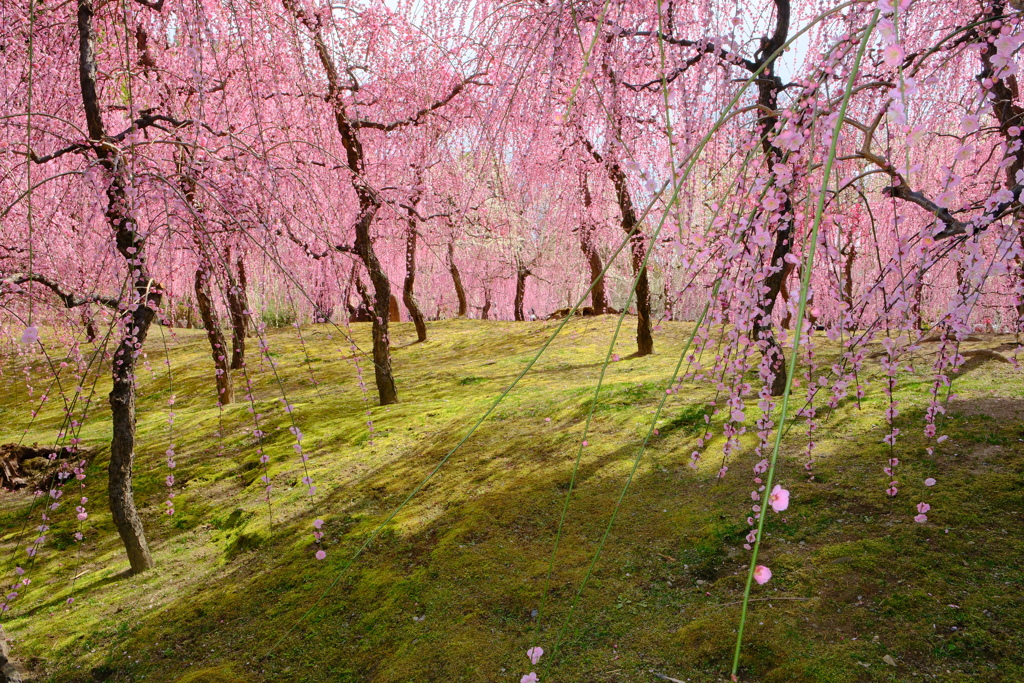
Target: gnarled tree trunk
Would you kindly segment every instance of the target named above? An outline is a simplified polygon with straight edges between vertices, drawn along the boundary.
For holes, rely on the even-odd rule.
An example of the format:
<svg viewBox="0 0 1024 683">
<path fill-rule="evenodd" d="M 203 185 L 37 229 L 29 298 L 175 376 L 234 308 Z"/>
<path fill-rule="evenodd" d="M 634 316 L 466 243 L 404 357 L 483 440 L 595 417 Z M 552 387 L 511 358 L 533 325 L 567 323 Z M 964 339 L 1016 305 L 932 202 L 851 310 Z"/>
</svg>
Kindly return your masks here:
<svg viewBox="0 0 1024 683">
<path fill-rule="evenodd" d="M 370 193 L 365 187 L 360 200 L 364 207 L 361 219 L 357 222 L 355 248 L 366 266 L 374 293 L 372 328 L 374 369 L 380 405 L 390 405 L 398 402 L 397 389 L 393 378 L 391 365 L 389 331 L 390 308 L 392 298 L 389 281 L 385 274 L 373 248 L 370 237 L 370 227 L 372 218 L 379 206 L 376 199 L 369 199 Z"/>
<path fill-rule="evenodd" d="M 785 258 L 792 250 L 794 208 L 787 193 L 781 209 L 782 221 L 777 232 L 770 262 L 772 270 L 765 280 L 761 291 L 766 290 L 753 324 L 754 337 L 768 362 L 774 378 L 770 390 L 771 396 L 783 395 L 787 381 L 787 373 L 783 349 L 775 337 L 773 329 L 772 318 L 775 305 L 786 277 Z M 764 67 L 758 81 L 758 103 L 764 111 L 775 112 L 778 108 L 778 94 L 784 85 L 774 69 L 777 57 L 772 55 L 787 42 L 790 17 L 790 0 L 776 0 L 776 25 L 772 36 L 762 39 L 762 44 L 757 56 L 755 68 Z M 761 144 L 770 171 L 783 159 L 784 153 L 770 139 L 778 119 L 773 113 L 758 118 L 758 132 L 761 137 Z"/>
<path fill-rule="evenodd" d="M 218 400 L 221 405 L 226 405 L 233 402 L 233 394 L 232 381 L 228 365 L 226 340 L 221 329 L 219 317 L 212 299 L 208 274 L 203 267 L 196 270 L 194 286 L 197 303 L 213 356 Z"/>
<path fill-rule="evenodd" d="M 524 305 L 526 286 L 526 279 L 531 273 L 524 263 L 517 257 L 515 262 L 516 266 L 516 286 L 514 304 L 514 317 L 515 321 L 525 321 Z"/>
<path fill-rule="evenodd" d="M 241 253 L 237 259 L 237 280 L 232 272 L 230 250 L 227 250 L 225 261 L 225 270 L 227 274 L 228 285 L 225 294 L 232 330 L 232 353 L 230 365 L 230 369 L 241 369 L 245 364 L 245 342 L 248 331 L 248 317 L 247 280 L 244 259 Z"/>
<path fill-rule="evenodd" d="M 611 159 L 607 161 L 587 139 L 583 137 L 583 143 L 595 160 L 605 166 L 609 178 L 613 184 L 620 213 L 620 225 L 624 232 L 629 235 L 632 258 L 632 267 L 636 283 L 635 293 L 637 313 L 637 356 L 644 356 L 653 353 L 654 349 L 651 322 L 650 288 L 647 269 L 645 265 L 646 247 L 643 236 L 640 232 L 626 176 L 618 162 Z"/>
<path fill-rule="evenodd" d="M 153 567 L 153 561 L 134 499 L 132 484 L 136 422 L 136 395 L 135 372 L 137 360 L 162 297 L 161 287 L 150 277 L 144 241 L 138 232 L 128 195 L 124 159 L 116 142 L 105 144 L 110 139 L 104 130 L 97 86 L 97 68 L 95 58 L 94 10 L 91 0 L 78 0 L 77 25 L 79 36 L 79 77 L 89 139 L 104 142 L 91 147 L 100 164 L 109 175 L 105 217 L 114 234 L 117 249 L 124 259 L 133 278 L 133 298 L 124 317 L 122 336 L 112 363 L 113 387 L 109 397 L 112 413 L 113 429 L 108 477 L 109 504 L 115 524 L 126 549 L 132 572 L 138 573 Z"/>
<path fill-rule="evenodd" d="M 593 226 L 589 223 L 589 218 L 585 217 L 583 223 L 579 228 L 580 248 L 587 262 L 590 273 L 592 307 L 594 315 L 601 315 L 607 312 L 608 306 L 605 282 L 603 274 L 604 265 L 594 243 L 593 236 Z M 585 210 L 592 206 L 592 198 L 585 174 L 581 174 L 581 180 Z"/>
<path fill-rule="evenodd" d="M 458 312 L 457 316 L 463 318 L 467 316 L 468 308 L 468 303 L 466 293 L 461 278 L 460 272 L 454 260 L 454 239 L 448 243 L 448 252 L 449 268 L 453 281 L 458 301 Z"/>
<path fill-rule="evenodd" d="M 489 320 L 489 313 L 492 306 L 491 295 L 490 290 L 485 288 L 485 300 L 484 305 L 481 310 L 481 320 Z"/>
<path fill-rule="evenodd" d="M 151 305 L 140 305 L 125 322 L 125 333 L 114 356 L 113 369 L 113 387 L 109 397 L 112 413 L 113 430 L 108 475 L 108 488 L 109 504 L 115 524 L 126 550 L 132 573 L 139 573 L 153 567 L 154 563 L 146 540 L 142 523 L 135 504 L 133 492 L 133 472 L 136 425 L 136 396 L 135 373 L 137 356 L 142 347 L 155 314 L 154 308 L 159 305 L 160 294 L 148 296 Z M 132 330 L 139 330 L 133 336 Z"/>
<path fill-rule="evenodd" d="M 424 317 L 414 296 L 414 289 L 416 270 L 417 230 L 417 217 L 416 208 L 420 201 L 421 195 L 418 190 L 412 198 L 410 205 L 407 209 L 406 272 L 403 287 L 403 301 L 415 326 L 418 342 L 424 342 L 427 338 L 427 332 Z M 422 184 L 422 172 L 418 169 L 414 180 L 417 187 Z"/>
<path fill-rule="evenodd" d="M 365 182 L 365 155 L 358 128 L 348 116 L 342 97 L 345 88 L 339 81 L 339 72 L 335 60 L 324 39 L 319 18 L 311 15 L 295 0 L 284 0 L 284 5 L 311 33 L 317 55 L 327 78 L 328 91 L 326 100 L 332 104 L 336 127 L 345 151 L 346 164 L 350 172 L 350 182 L 356 194 L 359 206 L 359 214 L 355 223 L 355 240 L 352 249 L 362 260 L 368 272 L 374 292 L 374 302 L 372 328 L 375 379 L 381 405 L 397 404 L 398 396 L 392 372 L 388 331 L 391 294 L 390 284 L 376 255 L 371 236 L 372 223 L 381 205 L 379 194 Z"/>
</svg>

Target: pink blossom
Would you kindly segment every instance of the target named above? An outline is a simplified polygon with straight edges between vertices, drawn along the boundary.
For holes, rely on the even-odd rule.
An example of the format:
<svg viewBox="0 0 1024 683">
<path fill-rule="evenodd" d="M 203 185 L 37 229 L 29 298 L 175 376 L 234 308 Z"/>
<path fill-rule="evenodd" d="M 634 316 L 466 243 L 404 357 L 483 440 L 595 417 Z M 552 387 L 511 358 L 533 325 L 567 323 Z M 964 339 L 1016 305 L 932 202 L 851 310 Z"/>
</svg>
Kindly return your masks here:
<svg viewBox="0 0 1024 683">
<path fill-rule="evenodd" d="M 755 581 L 760 585 L 767 583 L 772 577 L 772 573 L 770 569 L 762 565 L 756 565 L 753 575 Z"/>
<path fill-rule="evenodd" d="M 315 555 L 315 556 L 317 560 L 321 560 L 325 559 L 326 555 L 325 551 L 321 549 L 321 550 L 317 551 Z"/>
<path fill-rule="evenodd" d="M 889 44 L 883 51 L 883 59 L 886 65 L 890 67 L 895 67 L 903 61 L 904 57 L 904 51 L 898 44 Z"/>
<path fill-rule="evenodd" d="M 543 648 L 539 647 L 533 647 L 527 650 L 527 655 L 530 660 L 532 664 L 536 665 L 541 657 L 544 653 Z"/>
<path fill-rule="evenodd" d="M 934 486 L 937 482 L 934 478 L 926 478 L 924 481 L 924 485 L 928 487 Z"/>
<path fill-rule="evenodd" d="M 916 507 L 918 512 L 923 514 L 928 512 L 931 508 L 928 503 L 920 502 Z"/>
<path fill-rule="evenodd" d="M 923 523 L 927 521 L 927 515 L 922 513 L 923 514 L 919 514 L 914 517 L 914 521 L 918 523 Z"/>
<path fill-rule="evenodd" d="M 38 329 L 34 326 L 27 326 L 23 332 L 21 339 L 21 344 L 31 344 L 37 341 L 39 337 Z"/>
<path fill-rule="evenodd" d="M 521 678 L 520 683 L 536 683 L 540 680 L 535 672 L 530 672 L 529 674 L 525 675 Z"/>
<path fill-rule="evenodd" d="M 769 496 L 769 503 L 775 512 L 780 512 L 785 510 L 788 508 L 789 504 L 790 495 L 788 490 L 782 488 L 781 485 L 776 484 L 773 488 L 771 493 Z"/>
</svg>

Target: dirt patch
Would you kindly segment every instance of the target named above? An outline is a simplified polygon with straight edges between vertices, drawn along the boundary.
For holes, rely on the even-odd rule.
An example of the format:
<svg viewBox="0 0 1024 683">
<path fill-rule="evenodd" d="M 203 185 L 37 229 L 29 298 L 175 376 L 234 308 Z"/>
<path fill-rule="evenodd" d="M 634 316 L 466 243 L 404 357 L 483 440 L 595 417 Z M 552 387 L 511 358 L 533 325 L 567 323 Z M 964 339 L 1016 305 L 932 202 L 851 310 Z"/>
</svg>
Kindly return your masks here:
<svg viewBox="0 0 1024 683">
<path fill-rule="evenodd" d="M 960 374 L 969 372 L 991 362 L 1009 364 L 1012 362 L 1000 353 L 990 349 L 965 350 L 962 354 L 966 359 L 959 369 Z"/>
<path fill-rule="evenodd" d="M 964 416 L 988 416 L 1001 422 L 1020 421 L 1024 418 L 1024 399 L 1018 399 L 994 397 L 988 398 L 957 399 L 949 403 L 949 412 Z"/>
</svg>

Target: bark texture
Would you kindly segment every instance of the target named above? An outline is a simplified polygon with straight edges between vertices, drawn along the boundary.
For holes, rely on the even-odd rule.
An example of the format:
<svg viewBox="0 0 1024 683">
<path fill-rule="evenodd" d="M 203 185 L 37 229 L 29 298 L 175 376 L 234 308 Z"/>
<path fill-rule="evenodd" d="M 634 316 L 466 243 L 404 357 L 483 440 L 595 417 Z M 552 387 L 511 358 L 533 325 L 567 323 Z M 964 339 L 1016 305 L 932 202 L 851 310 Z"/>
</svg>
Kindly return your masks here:
<svg viewBox="0 0 1024 683">
<path fill-rule="evenodd" d="M 212 299 L 209 277 L 205 269 L 201 268 L 196 270 L 194 288 L 198 307 L 211 349 L 215 370 L 215 379 L 219 404 L 226 405 L 233 402 L 233 393 L 232 380 L 229 370 L 226 341 L 221 329 L 219 317 Z"/>
<path fill-rule="evenodd" d="M 601 315 L 607 312 L 609 308 L 603 272 L 604 266 L 595 244 L 593 235 L 594 227 L 590 222 L 589 217 L 585 217 L 579 229 L 580 249 L 587 262 L 590 273 L 592 310 L 594 315 Z M 585 211 L 589 210 L 592 205 L 592 198 L 585 173 L 581 178 L 582 191 Z"/>
<path fill-rule="evenodd" d="M 232 351 L 230 369 L 241 369 L 245 364 L 245 347 L 249 324 L 247 290 L 247 279 L 243 255 L 237 257 L 237 279 L 232 272 L 230 251 L 227 251 L 225 260 L 228 284 L 225 296 L 232 329 Z"/>
<path fill-rule="evenodd" d="M 454 258 L 454 240 L 448 243 L 448 254 L 449 268 L 458 300 L 458 311 L 457 316 L 463 318 L 467 316 L 468 310 L 468 303 L 466 293 L 461 279 L 461 275 Z"/>
<path fill-rule="evenodd" d="M 112 363 L 113 388 L 109 396 L 113 429 L 108 477 L 109 502 L 114 521 L 127 553 L 132 573 L 138 573 L 153 567 L 153 561 L 134 499 L 132 483 L 136 426 L 136 394 L 135 375 L 136 363 L 162 297 L 161 287 L 150 277 L 144 240 L 138 234 L 127 191 L 127 172 L 119 146 L 107 135 L 103 124 L 97 86 L 97 69 L 95 55 L 94 9 L 91 0 L 77 0 L 77 25 L 79 36 L 79 79 L 89 138 L 94 142 L 92 150 L 108 176 L 106 220 L 114 234 L 116 247 L 133 275 L 133 296 L 122 319 L 121 338 Z"/>
</svg>

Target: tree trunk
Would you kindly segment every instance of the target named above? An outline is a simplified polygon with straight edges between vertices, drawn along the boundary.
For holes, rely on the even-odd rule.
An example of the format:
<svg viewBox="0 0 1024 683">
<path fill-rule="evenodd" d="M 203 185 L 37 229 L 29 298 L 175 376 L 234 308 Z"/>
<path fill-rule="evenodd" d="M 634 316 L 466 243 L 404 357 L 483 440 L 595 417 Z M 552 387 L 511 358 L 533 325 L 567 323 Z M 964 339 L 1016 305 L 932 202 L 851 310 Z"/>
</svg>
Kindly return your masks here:
<svg viewBox="0 0 1024 683">
<path fill-rule="evenodd" d="M 219 404 L 226 405 L 233 402 L 232 381 L 228 365 L 226 340 L 220 327 L 220 321 L 215 307 L 212 300 L 208 277 L 204 269 L 200 268 L 196 271 L 194 287 L 198 306 L 211 348 L 215 369 L 216 384 Z"/>
<path fill-rule="evenodd" d="M 84 307 L 82 314 L 82 321 L 84 325 L 86 333 L 86 341 L 90 343 L 94 342 L 98 335 L 94 320 L 88 307 Z"/>
<path fill-rule="evenodd" d="M 646 246 L 639 228 L 626 176 L 618 162 L 611 160 L 606 162 L 603 157 L 587 139 L 583 137 L 583 144 L 598 163 L 604 164 L 609 178 L 613 184 L 620 213 L 620 224 L 625 233 L 630 236 L 633 274 L 637 281 L 635 290 L 637 313 L 637 356 L 644 356 L 653 353 L 654 348 L 651 330 L 651 321 L 650 290 L 647 270 L 644 264 L 646 256 Z"/>
<path fill-rule="evenodd" d="M 526 280 L 530 273 L 528 269 L 517 256 L 516 261 L 516 287 L 514 305 L 514 317 L 515 321 L 525 321 L 524 306 L 526 287 Z"/>
<path fill-rule="evenodd" d="M 449 267 L 458 300 L 458 312 L 457 316 L 463 318 L 467 316 L 468 308 L 468 303 L 466 293 L 461 278 L 460 272 L 454 260 L 454 241 L 448 242 L 448 249 Z"/>
<path fill-rule="evenodd" d="M 391 293 L 389 282 L 374 251 L 371 236 L 372 223 L 381 205 L 381 201 L 375 190 L 365 183 L 365 152 L 357 129 L 349 118 L 342 97 L 344 86 L 339 81 L 339 69 L 322 33 L 319 17 L 309 14 L 297 0 L 284 0 L 284 5 L 312 34 L 314 47 L 327 79 L 328 90 L 326 100 L 332 104 L 336 128 L 345 151 L 345 161 L 351 173 L 349 179 L 358 200 L 359 214 L 355 224 L 355 240 L 353 250 L 362 260 L 369 274 L 374 291 L 374 305 L 372 326 L 375 379 L 381 405 L 395 404 L 398 400 L 397 391 L 392 374 L 388 328 Z"/>
<path fill-rule="evenodd" d="M 484 305 L 481 310 L 481 320 L 489 320 L 489 314 L 492 304 L 490 296 L 490 290 L 485 288 L 485 300 Z"/>
<path fill-rule="evenodd" d="M 761 302 L 761 309 L 755 317 L 753 328 L 754 337 L 765 356 L 769 358 L 769 366 L 774 376 L 770 392 L 775 397 L 783 394 L 788 379 L 783 349 L 774 336 L 772 321 L 773 310 L 785 277 L 785 256 L 791 252 L 794 212 L 792 203 L 787 193 L 781 210 L 782 222 L 778 230 L 770 262 L 773 272 L 767 276 L 761 289 L 766 292 Z M 774 70 L 777 57 L 772 55 L 787 41 L 790 18 L 790 0 L 776 0 L 776 25 L 772 36 L 763 38 L 755 61 L 757 68 L 764 68 L 758 80 L 758 102 L 763 111 L 772 112 L 778 110 L 778 94 L 784 85 Z M 769 114 L 759 118 L 757 130 L 770 172 L 783 158 L 784 152 L 774 145 L 770 137 L 779 119 L 775 114 Z"/>
<path fill-rule="evenodd" d="M 650 289 L 647 269 L 644 266 L 646 251 L 642 236 L 637 233 L 632 237 L 631 244 L 633 259 L 633 274 L 639 273 L 636 289 L 637 313 L 637 356 L 643 356 L 653 354 L 654 348 L 651 325 Z"/>
<path fill-rule="evenodd" d="M 923 289 L 923 269 L 919 269 L 917 273 L 917 281 L 912 285 L 910 297 L 911 303 L 910 310 L 911 322 L 916 330 L 921 331 L 925 328 L 921 311 L 922 307 Z"/>
<path fill-rule="evenodd" d="M 107 206 L 105 217 L 114 233 L 116 246 L 133 277 L 134 296 L 125 315 L 122 338 L 112 364 L 113 387 L 109 397 L 112 413 L 112 434 L 108 481 L 109 504 L 115 524 L 126 549 L 132 572 L 138 573 L 153 567 L 153 562 L 134 501 L 132 479 L 136 422 L 135 405 L 135 369 L 137 360 L 162 297 L 161 287 L 149 276 L 144 240 L 139 236 L 126 189 L 124 162 L 117 145 L 95 145 L 92 149 L 110 178 L 106 192 Z M 91 0 L 78 0 L 77 25 L 79 36 L 79 79 L 89 138 L 98 141 L 106 140 L 96 82 L 95 39 L 92 21 L 94 13 Z"/>
<path fill-rule="evenodd" d="M 768 290 L 761 302 L 761 309 L 754 319 L 753 328 L 754 337 L 758 344 L 764 357 L 768 358 L 769 367 L 774 377 L 770 390 L 771 396 L 780 396 L 784 393 L 787 380 L 784 351 L 774 335 L 772 320 L 773 311 L 785 278 L 788 274 L 784 257 L 789 251 L 788 237 L 790 230 L 788 222 L 779 230 L 771 261 L 779 270 L 766 277 L 764 288 Z"/>
<path fill-rule="evenodd" d="M 136 398 L 135 371 L 137 354 L 144 342 L 154 315 L 154 310 L 147 305 L 139 305 L 137 309 L 125 322 L 125 333 L 114 357 L 113 370 L 113 388 L 109 396 L 112 413 L 113 431 L 108 476 L 108 488 L 109 504 L 115 524 L 126 550 L 132 572 L 137 574 L 153 567 L 154 563 L 146 540 L 142 523 L 135 504 L 133 493 L 133 470 L 136 424 Z M 139 330 L 134 336 L 130 333 L 135 329 Z"/>
<path fill-rule="evenodd" d="M 243 255 L 239 254 L 237 261 L 238 279 L 232 273 L 230 251 L 226 255 L 226 262 L 225 269 L 228 275 L 228 285 L 226 293 L 226 298 L 232 329 L 232 352 L 230 369 L 241 369 L 245 364 L 245 342 L 248 331 L 248 321 L 247 279 Z"/>
<path fill-rule="evenodd" d="M 604 267 L 600 256 L 593 242 L 593 229 L 586 217 L 579 230 L 581 251 L 588 264 L 590 272 L 590 282 L 593 286 L 591 290 L 591 298 L 594 315 L 601 315 L 607 312 L 608 306 L 607 297 L 603 272 Z M 582 184 L 584 203 L 584 208 L 589 209 L 592 204 L 592 197 L 584 174 L 581 179 Z"/>
<path fill-rule="evenodd" d="M 424 317 L 414 296 L 414 289 L 416 262 L 417 236 L 415 221 L 411 209 L 408 221 L 408 229 L 406 245 L 406 273 L 403 285 L 403 301 L 415 326 L 418 342 L 424 342 L 427 338 L 427 332 Z"/>
<path fill-rule="evenodd" d="M 390 283 L 377 258 L 371 242 L 369 229 L 379 205 L 364 188 L 361 200 L 363 208 L 362 215 L 356 225 L 356 235 L 355 248 L 366 266 L 374 292 L 372 330 L 375 380 L 378 391 L 380 405 L 390 405 L 398 402 L 397 390 L 392 373 L 390 353 L 389 326 L 391 299 Z"/>
<path fill-rule="evenodd" d="M 782 328 L 788 330 L 792 323 L 792 313 L 789 307 L 790 294 L 788 282 L 792 273 L 795 268 L 795 264 L 784 262 L 782 280 L 780 287 L 780 293 L 785 309 L 784 315 L 780 323 Z"/>
<path fill-rule="evenodd" d="M 855 245 L 852 243 L 848 245 L 847 250 L 844 255 L 845 257 L 843 273 L 844 273 L 844 279 L 842 289 L 842 300 L 847 306 L 847 310 L 852 313 L 853 303 L 853 269 L 857 253 Z"/>
</svg>

